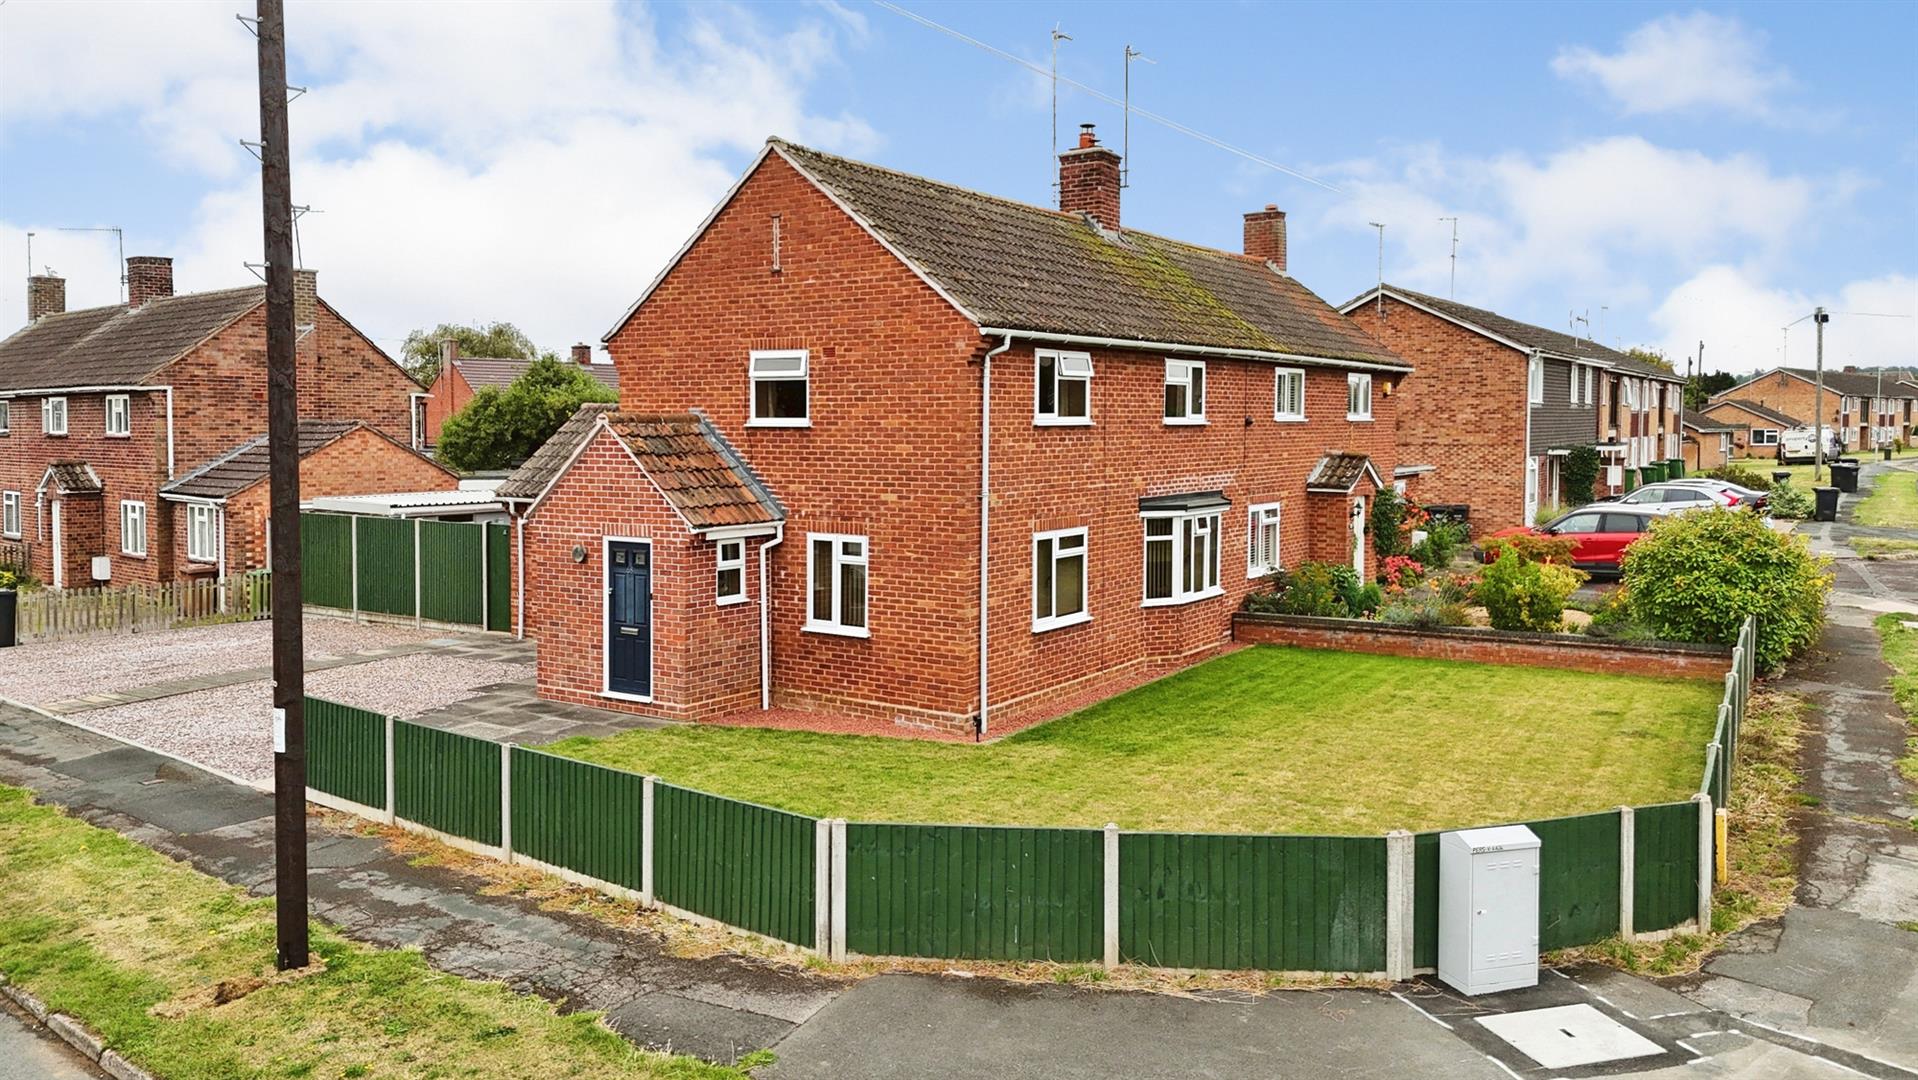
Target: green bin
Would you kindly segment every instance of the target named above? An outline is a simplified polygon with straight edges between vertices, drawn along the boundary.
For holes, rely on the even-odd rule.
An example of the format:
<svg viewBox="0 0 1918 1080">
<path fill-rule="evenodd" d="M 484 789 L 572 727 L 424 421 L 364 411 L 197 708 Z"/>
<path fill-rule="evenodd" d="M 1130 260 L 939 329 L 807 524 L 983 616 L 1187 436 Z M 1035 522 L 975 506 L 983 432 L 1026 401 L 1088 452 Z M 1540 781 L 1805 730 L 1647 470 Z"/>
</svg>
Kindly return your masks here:
<svg viewBox="0 0 1918 1080">
<path fill-rule="evenodd" d="M 1685 475 L 1685 464 L 1682 458 L 1672 458 L 1665 462 L 1666 470 L 1668 479 L 1682 479 Z"/>
<path fill-rule="evenodd" d="M 1638 470 L 1628 467 L 1623 470 L 1623 491 L 1628 493 L 1636 489 L 1638 485 Z"/>
<path fill-rule="evenodd" d="M 1644 464 L 1640 470 L 1642 483 L 1647 485 L 1662 482 L 1665 478 L 1665 471 L 1662 463 L 1653 462 Z"/>
</svg>

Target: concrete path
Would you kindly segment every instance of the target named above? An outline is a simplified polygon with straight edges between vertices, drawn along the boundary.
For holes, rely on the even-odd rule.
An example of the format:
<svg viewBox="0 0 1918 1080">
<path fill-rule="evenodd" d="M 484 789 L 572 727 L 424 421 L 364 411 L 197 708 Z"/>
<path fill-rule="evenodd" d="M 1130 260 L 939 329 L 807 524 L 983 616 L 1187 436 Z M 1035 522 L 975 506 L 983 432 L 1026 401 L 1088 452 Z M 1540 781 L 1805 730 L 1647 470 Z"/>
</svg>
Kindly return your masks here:
<svg viewBox="0 0 1918 1080">
<path fill-rule="evenodd" d="M 0 1080 L 93 1080 L 107 1075 L 6 999 L 0 997 Z"/>
</svg>

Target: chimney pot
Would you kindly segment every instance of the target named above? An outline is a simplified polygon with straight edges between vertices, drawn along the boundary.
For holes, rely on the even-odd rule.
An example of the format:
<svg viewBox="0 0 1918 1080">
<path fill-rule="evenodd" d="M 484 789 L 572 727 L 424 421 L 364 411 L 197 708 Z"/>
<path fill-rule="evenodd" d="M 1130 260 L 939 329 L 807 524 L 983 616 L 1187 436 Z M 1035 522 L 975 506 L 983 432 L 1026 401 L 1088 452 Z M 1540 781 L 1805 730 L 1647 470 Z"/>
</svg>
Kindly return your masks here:
<svg viewBox="0 0 1918 1080">
<path fill-rule="evenodd" d="M 1078 148 L 1088 148 L 1098 145 L 1094 124 L 1090 123 L 1080 124 L 1081 129 L 1078 138 Z"/>
<path fill-rule="evenodd" d="M 1099 144 L 1092 124 L 1082 124 L 1078 147 L 1061 154 L 1059 160 L 1059 207 L 1065 213 L 1087 213 L 1106 229 L 1120 229 L 1120 155 Z"/>
<path fill-rule="evenodd" d="M 317 292 L 316 271 L 309 269 L 295 269 L 294 274 L 294 304 L 295 326 L 300 327 L 310 327 L 316 325 L 318 303 Z"/>
<path fill-rule="evenodd" d="M 174 295 L 174 287 L 172 261 L 170 257 L 142 256 L 133 256 L 126 259 L 126 269 L 129 307 L 136 309 L 153 300 L 168 298 Z"/>
<path fill-rule="evenodd" d="M 1268 204 L 1264 210 L 1245 214 L 1243 228 L 1243 251 L 1246 256 L 1269 262 L 1284 272 L 1287 267 L 1287 248 L 1286 215 L 1273 204 Z"/>
<path fill-rule="evenodd" d="M 59 276 L 48 274 L 30 276 L 28 294 L 28 322 L 32 323 L 46 316 L 65 313 L 65 280 Z"/>
<path fill-rule="evenodd" d="M 590 344 L 580 343 L 571 346 L 571 353 L 573 362 L 579 365 L 586 366 L 592 364 L 592 348 Z"/>
</svg>

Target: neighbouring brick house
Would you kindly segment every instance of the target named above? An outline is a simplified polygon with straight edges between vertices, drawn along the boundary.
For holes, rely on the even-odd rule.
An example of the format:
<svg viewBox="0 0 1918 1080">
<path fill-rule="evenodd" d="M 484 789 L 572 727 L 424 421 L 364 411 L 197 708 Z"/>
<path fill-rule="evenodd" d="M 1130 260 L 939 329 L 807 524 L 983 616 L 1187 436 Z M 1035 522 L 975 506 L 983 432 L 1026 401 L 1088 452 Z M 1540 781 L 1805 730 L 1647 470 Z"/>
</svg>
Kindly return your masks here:
<svg viewBox="0 0 1918 1080">
<path fill-rule="evenodd" d="M 527 358 L 481 358 L 460 356 L 456 340 L 442 341 L 440 370 L 423 402 L 420 430 L 424 448 L 437 446 L 440 432 L 446 420 L 464 408 L 479 390 L 490 387 L 503 390 L 519 378 L 534 361 Z M 570 359 L 616 392 L 619 388 L 617 369 L 611 364 L 593 363 L 591 345 L 577 344 L 572 347 Z"/>
<path fill-rule="evenodd" d="M 1699 416 L 1733 427 L 1734 448 L 1742 453 L 1757 456 L 1774 454 L 1783 432 L 1789 429 L 1806 425 L 1808 421 L 1746 398 L 1729 398 L 1721 396 L 1707 402 L 1698 412 Z"/>
<path fill-rule="evenodd" d="M 1705 471 L 1720 467 L 1732 459 L 1737 445 L 1737 436 L 1742 433 L 1741 427 L 1697 414 L 1687 414 L 1682 419 L 1683 458 L 1688 471 Z"/>
<path fill-rule="evenodd" d="M 1918 419 L 1918 386 L 1894 377 L 1849 367 L 1823 372 L 1823 423 L 1838 431 L 1847 449 L 1870 449 L 1900 438 L 1909 438 Z M 1808 418 L 1803 423 L 1808 426 L 1817 414 L 1818 374 L 1815 369 L 1778 367 L 1757 373 L 1711 398 L 1706 412 L 1723 403 L 1754 403 L 1782 413 Z"/>
<path fill-rule="evenodd" d="M 161 487 L 234 448 L 237 438 L 266 428 L 264 288 L 260 286 L 175 295 L 170 258 L 136 257 L 127 259 L 128 303 L 66 312 L 64 280 L 48 275 L 30 279 L 28 324 L 0 343 L 0 561 L 26 564 L 35 576 L 53 586 L 93 585 L 93 559 L 106 556 L 112 584 L 162 583 L 192 569 L 173 502 L 160 497 Z M 421 389 L 376 346 L 317 295 L 314 272 L 302 269 L 294 275 L 300 410 L 308 416 L 361 421 L 396 441 L 411 442 L 412 396 Z"/>
<path fill-rule="evenodd" d="M 1122 228 L 1117 158 L 1087 131 L 1061 159 L 1062 209 L 1027 205 L 774 141 L 604 340 L 622 377 L 619 408 L 586 407 L 495 494 L 517 506 L 528 632 L 537 637 L 540 694 L 689 719 L 772 705 L 963 731 L 997 730 L 1062 710 L 1215 652 L 1228 641 L 1231 611 L 1272 569 L 1320 558 L 1371 567 L 1363 516 L 1393 464 L 1394 403 L 1409 368 L 1286 273 L 1285 215 L 1273 208 L 1245 215 L 1243 254 L 1208 249 Z"/>
<path fill-rule="evenodd" d="M 1582 338 L 1528 324 L 1485 310 L 1388 284 L 1349 300 L 1340 310 L 1419 370 L 1397 407 L 1397 459 L 1432 469 L 1417 479 L 1416 495 L 1423 504 L 1468 506 L 1474 533 L 1532 522 L 1539 504 L 1562 504 L 1569 495 L 1562 488 L 1563 458 L 1576 446 L 1595 446 L 1603 463 L 1594 494 L 1617 493 L 1627 484 L 1626 470 L 1678 457 L 1682 380 L 1670 372 Z"/>
<path fill-rule="evenodd" d="M 184 553 L 183 574 L 223 576 L 268 566 L 269 458 L 266 434 L 261 434 L 159 488 L 159 499 L 173 505 L 173 550 Z M 298 429 L 300 491 L 302 500 L 390 491 L 457 491 L 459 475 L 360 421 L 301 419 Z"/>
</svg>

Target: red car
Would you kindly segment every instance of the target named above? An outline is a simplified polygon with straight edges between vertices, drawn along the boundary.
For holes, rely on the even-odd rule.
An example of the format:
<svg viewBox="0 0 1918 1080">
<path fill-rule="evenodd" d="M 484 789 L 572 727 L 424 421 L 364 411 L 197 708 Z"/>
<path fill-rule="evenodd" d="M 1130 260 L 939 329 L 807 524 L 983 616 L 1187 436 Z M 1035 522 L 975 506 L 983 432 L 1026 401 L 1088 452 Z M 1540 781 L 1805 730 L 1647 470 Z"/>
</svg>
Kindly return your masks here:
<svg viewBox="0 0 1918 1080">
<path fill-rule="evenodd" d="M 1579 569 L 1598 574 L 1615 574 L 1619 572 L 1621 556 L 1625 549 L 1647 531 L 1659 515 L 1649 510 L 1624 506 L 1614 503 L 1590 505 L 1567 513 L 1544 525 L 1531 527 L 1511 527 L 1491 534 L 1492 538 L 1519 535 L 1550 536 L 1573 541 L 1573 563 Z"/>
</svg>

